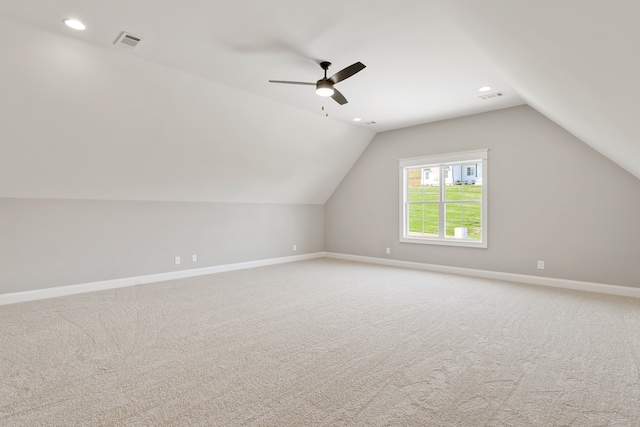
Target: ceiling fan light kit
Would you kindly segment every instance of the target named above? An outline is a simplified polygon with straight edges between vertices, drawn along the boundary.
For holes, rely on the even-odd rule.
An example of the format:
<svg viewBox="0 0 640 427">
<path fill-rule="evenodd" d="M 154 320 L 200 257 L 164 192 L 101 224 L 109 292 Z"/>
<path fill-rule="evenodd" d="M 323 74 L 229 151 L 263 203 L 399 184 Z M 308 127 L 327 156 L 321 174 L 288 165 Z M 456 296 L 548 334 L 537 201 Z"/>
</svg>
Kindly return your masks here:
<svg viewBox="0 0 640 427">
<path fill-rule="evenodd" d="M 323 80 L 318 81 L 316 87 L 316 92 L 319 96 L 328 97 L 334 95 L 335 92 L 333 88 L 333 84 L 327 80 L 321 79 Z"/>
<path fill-rule="evenodd" d="M 319 64 L 324 71 L 324 77 L 315 83 L 307 82 L 290 81 L 270 80 L 268 81 L 272 83 L 304 85 L 315 85 L 317 95 L 325 97 L 331 97 L 342 106 L 348 102 L 344 96 L 334 87 L 334 85 L 354 75 L 366 67 L 362 62 L 357 62 L 328 78 L 327 75 L 327 71 L 331 64 L 330 62 L 324 61 Z"/>
</svg>

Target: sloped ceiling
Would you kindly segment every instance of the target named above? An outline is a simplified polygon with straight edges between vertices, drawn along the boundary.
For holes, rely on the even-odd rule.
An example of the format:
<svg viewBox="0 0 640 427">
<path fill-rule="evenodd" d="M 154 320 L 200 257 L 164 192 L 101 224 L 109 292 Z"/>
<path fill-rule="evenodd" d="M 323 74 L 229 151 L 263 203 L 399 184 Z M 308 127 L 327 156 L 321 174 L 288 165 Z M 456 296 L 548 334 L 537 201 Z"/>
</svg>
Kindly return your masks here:
<svg viewBox="0 0 640 427">
<path fill-rule="evenodd" d="M 0 17 L 0 197 L 272 203 L 324 203 L 374 135 L 373 131 L 356 127 L 169 68 L 70 38 L 34 28 Z"/>
<path fill-rule="evenodd" d="M 628 0 L 609 2 L 526 0 L 516 2 L 503 0 L 451 0 L 345 1 L 238 0 L 233 2 L 117 0 L 94 2 L 75 0 L 0 0 L 0 149 L 0 196 L 282 203 L 323 203 L 377 132 L 527 103 L 635 175 L 640 178 L 640 129 L 635 111 L 640 90 L 636 75 L 640 62 L 634 45 L 640 35 L 634 20 L 640 11 L 638 3 Z M 332 61 L 331 73 L 361 60 L 368 68 L 337 86 L 350 101 L 344 107 L 316 95 L 311 87 L 268 84 L 269 79 L 315 81 L 322 76 L 318 60 Z M 123 30 L 146 38 L 135 52 L 122 51 L 112 43 Z M 62 26 L 62 18 L 79 17 L 89 26 L 86 32 L 76 32 Z M 482 102 L 478 88 L 487 85 L 505 95 Z"/>
<path fill-rule="evenodd" d="M 392 2 L 376 0 L 270 0 L 207 1 L 203 0 L 121 0 L 99 1 L 71 0 L 0 0 L 0 13 L 45 29 L 113 50 L 119 49 L 113 44 L 123 30 L 145 39 L 136 51 L 127 54 L 309 111 L 317 115 L 353 124 L 353 117 L 363 118 L 359 126 L 375 121 L 371 128 L 376 132 L 523 104 L 522 100 L 501 77 L 479 47 L 464 32 L 439 0 L 397 0 Z M 267 80 L 287 80 L 315 82 L 323 76 L 319 61 L 331 61 L 330 75 L 360 60 L 367 68 L 336 86 L 350 102 L 342 107 L 330 99 L 318 97 L 313 87 L 270 84 Z M 478 88 L 488 85 L 505 95 L 487 102 L 479 99 Z M 79 18 L 88 26 L 86 31 L 78 32 L 63 26 L 62 20 L 69 17 Z"/>
<path fill-rule="evenodd" d="M 447 1 L 447 7 L 468 36 L 476 41 L 500 74 L 519 95 L 531 106 L 640 179 L 640 77 L 640 56 L 638 48 L 640 37 L 640 2 L 632 0 L 600 1 L 568 0 L 559 1 L 547 0 L 528 1 L 486 0 L 481 2 L 470 0 Z"/>
</svg>

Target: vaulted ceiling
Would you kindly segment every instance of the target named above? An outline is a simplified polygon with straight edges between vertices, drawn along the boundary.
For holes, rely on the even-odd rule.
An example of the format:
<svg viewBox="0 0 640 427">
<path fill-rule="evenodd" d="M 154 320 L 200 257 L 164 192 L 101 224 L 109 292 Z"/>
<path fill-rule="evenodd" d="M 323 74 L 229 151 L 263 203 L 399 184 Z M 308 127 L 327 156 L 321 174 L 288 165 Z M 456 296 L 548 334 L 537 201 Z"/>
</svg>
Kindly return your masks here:
<svg viewBox="0 0 640 427">
<path fill-rule="evenodd" d="M 0 158 L 0 196 L 293 203 L 323 203 L 377 132 L 513 106 L 527 103 L 636 176 L 640 178 L 640 126 L 636 117 L 640 88 L 636 75 L 640 62 L 635 47 L 640 31 L 634 21 L 640 12 L 639 3 L 632 1 L 601 2 L 532 0 L 511 1 L 501 0 L 453 0 L 343 1 L 237 0 L 233 2 L 120 0 L 100 1 L 60 0 L 0 0 L 1 146 L 6 155 Z M 311 86 L 269 84 L 270 79 L 314 82 L 323 76 L 318 61 L 331 61 L 330 74 L 360 60 L 367 68 L 337 86 L 350 102 L 341 106 L 329 98 L 318 97 Z M 136 50 L 126 50 L 113 44 L 123 30 L 145 39 Z M 79 33 L 62 25 L 63 18 L 82 19 L 88 29 Z M 482 85 L 504 95 L 483 100 Z"/>
</svg>

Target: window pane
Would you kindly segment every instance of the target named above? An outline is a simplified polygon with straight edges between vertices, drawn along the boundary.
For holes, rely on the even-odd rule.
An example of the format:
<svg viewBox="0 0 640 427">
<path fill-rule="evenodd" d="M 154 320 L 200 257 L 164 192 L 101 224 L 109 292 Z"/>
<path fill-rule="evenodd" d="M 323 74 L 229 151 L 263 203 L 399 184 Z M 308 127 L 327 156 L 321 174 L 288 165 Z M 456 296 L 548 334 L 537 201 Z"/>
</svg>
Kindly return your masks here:
<svg viewBox="0 0 640 427">
<path fill-rule="evenodd" d="M 474 161 L 473 163 L 457 164 L 445 166 L 446 170 L 450 171 L 445 180 L 445 200 L 451 201 L 462 200 L 482 200 L 482 161 Z"/>
<path fill-rule="evenodd" d="M 422 236 L 426 235 L 431 236 L 438 236 L 438 229 L 439 215 L 438 204 L 409 204 L 407 209 L 408 215 L 408 234 L 414 236 Z"/>
<path fill-rule="evenodd" d="M 481 207 L 480 203 L 467 203 L 462 205 L 462 218 L 460 218 L 464 221 L 480 221 L 481 217 Z"/>
<path fill-rule="evenodd" d="M 481 207 L 480 203 L 447 203 L 445 206 L 445 237 L 452 238 L 474 239 L 478 241 L 481 237 Z"/>
<path fill-rule="evenodd" d="M 467 228 L 467 237 L 468 239 L 477 240 L 482 240 L 481 223 L 479 222 L 465 222 L 463 225 L 464 228 Z"/>
<path fill-rule="evenodd" d="M 463 200 L 463 189 L 462 185 L 458 184 L 450 183 L 446 183 L 445 188 L 445 200 L 449 201 Z"/>
<path fill-rule="evenodd" d="M 463 192 L 461 200 L 473 200 L 482 201 L 482 184 L 473 184 L 469 183 L 463 185 Z"/>
<path fill-rule="evenodd" d="M 459 200 L 463 200 L 463 189 L 462 185 L 463 181 L 463 170 L 462 165 L 450 165 L 446 167 L 449 172 L 448 176 L 445 180 L 445 199 L 450 201 Z"/>
<path fill-rule="evenodd" d="M 481 229 L 481 218 L 482 214 L 481 207 L 481 203 L 468 203 L 463 205 L 462 211 L 463 219 L 462 217 L 463 224 L 462 226 L 467 229 L 467 239 L 480 240 L 482 236 Z"/>
<path fill-rule="evenodd" d="M 466 164 L 467 172 L 472 170 L 473 174 L 468 176 L 464 183 L 463 195 L 462 200 L 475 200 L 482 201 L 482 162 L 478 161 L 477 163 L 470 164 Z"/>
<path fill-rule="evenodd" d="M 418 204 L 408 204 L 408 229 L 409 233 L 422 233 L 423 215 L 422 209 L 422 205 Z"/>
<path fill-rule="evenodd" d="M 462 204 L 449 203 L 445 205 L 445 237 L 449 237 L 453 238 L 455 235 L 455 229 L 463 227 L 463 220 L 462 222 L 463 215 L 462 208 Z"/>
<path fill-rule="evenodd" d="M 407 169 L 407 187 L 408 202 L 431 201 L 436 202 L 440 200 L 440 167 L 420 167 L 420 168 Z"/>
</svg>

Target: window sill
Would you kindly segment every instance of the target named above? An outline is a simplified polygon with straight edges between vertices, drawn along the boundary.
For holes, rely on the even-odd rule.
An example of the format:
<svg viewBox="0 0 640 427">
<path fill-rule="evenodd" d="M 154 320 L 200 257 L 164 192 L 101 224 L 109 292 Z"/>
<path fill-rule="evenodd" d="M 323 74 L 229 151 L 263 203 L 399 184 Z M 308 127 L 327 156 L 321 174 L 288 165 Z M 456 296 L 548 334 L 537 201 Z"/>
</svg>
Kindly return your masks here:
<svg viewBox="0 0 640 427">
<path fill-rule="evenodd" d="M 461 247 L 477 248 L 486 249 L 487 245 L 486 241 L 476 241 L 461 239 L 443 239 L 437 238 L 415 237 L 400 237 L 399 242 L 404 243 L 424 244 L 431 245 L 456 246 Z"/>
</svg>

